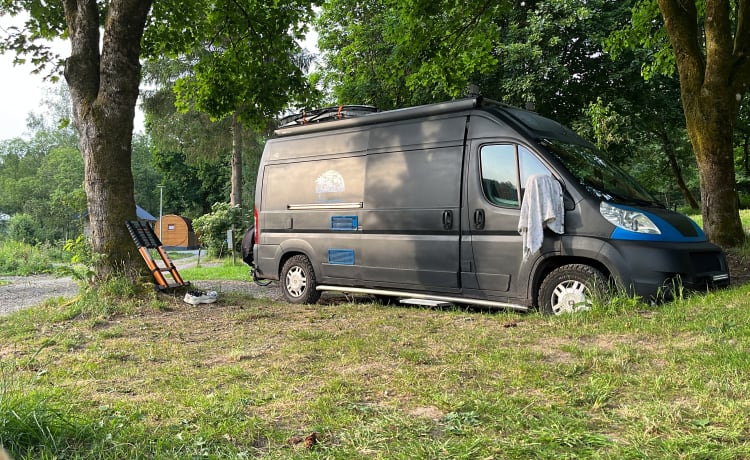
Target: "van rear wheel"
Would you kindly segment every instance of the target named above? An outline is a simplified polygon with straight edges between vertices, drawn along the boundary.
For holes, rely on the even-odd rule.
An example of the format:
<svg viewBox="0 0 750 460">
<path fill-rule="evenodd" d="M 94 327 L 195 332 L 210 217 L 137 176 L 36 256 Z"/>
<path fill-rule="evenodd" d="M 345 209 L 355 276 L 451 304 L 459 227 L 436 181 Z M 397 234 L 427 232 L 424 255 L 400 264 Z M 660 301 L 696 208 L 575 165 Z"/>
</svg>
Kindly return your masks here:
<svg viewBox="0 0 750 460">
<path fill-rule="evenodd" d="M 298 304 L 308 304 L 317 302 L 321 294 L 316 288 L 317 284 L 314 270 L 311 263 L 307 257 L 303 255 L 295 255 L 287 260 L 282 267 L 281 280 L 282 293 L 288 302 Z"/>
<path fill-rule="evenodd" d="M 602 296 L 606 291 L 605 277 L 602 272 L 590 266 L 581 264 L 570 264 L 559 267 L 548 274 L 541 284 L 538 295 L 538 303 L 541 313 L 549 315 L 557 315 L 589 310 L 593 303 L 593 299 Z"/>
</svg>

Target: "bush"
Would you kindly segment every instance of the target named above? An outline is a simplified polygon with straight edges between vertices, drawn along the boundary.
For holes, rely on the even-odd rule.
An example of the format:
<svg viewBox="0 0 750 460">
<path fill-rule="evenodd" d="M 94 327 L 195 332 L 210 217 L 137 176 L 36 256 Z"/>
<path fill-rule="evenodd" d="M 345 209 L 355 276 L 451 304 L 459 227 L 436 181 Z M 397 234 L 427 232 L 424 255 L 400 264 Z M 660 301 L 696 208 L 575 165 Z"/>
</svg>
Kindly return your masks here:
<svg viewBox="0 0 750 460">
<path fill-rule="evenodd" d="M 6 241 L 0 247 L 0 274 L 9 275 L 25 276 L 42 273 L 51 273 L 54 268 L 54 261 L 62 258 L 59 250 L 54 250 L 47 244 L 32 246 L 26 243 L 13 241 Z"/>
<path fill-rule="evenodd" d="M 8 225 L 8 237 L 12 240 L 18 242 L 27 243 L 32 245 L 38 243 L 38 233 L 39 225 L 31 215 L 25 214 L 18 214 L 12 217 Z"/>
<path fill-rule="evenodd" d="M 749 194 L 745 192 L 739 192 L 739 205 L 740 209 L 750 209 L 750 194 Z"/>
<path fill-rule="evenodd" d="M 226 236 L 227 232 L 234 225 L 235 229 L 242 229 L 242 211 L 240 207 L 233 207 L 226 203 L 215 203 L 212 207 L 212 212 L 197 218 L 193 221 L 193 226 L 202 244 L 207 247 L 209 255 L 217 256 L 220 255 L 226 244 Z"/>
</svg>

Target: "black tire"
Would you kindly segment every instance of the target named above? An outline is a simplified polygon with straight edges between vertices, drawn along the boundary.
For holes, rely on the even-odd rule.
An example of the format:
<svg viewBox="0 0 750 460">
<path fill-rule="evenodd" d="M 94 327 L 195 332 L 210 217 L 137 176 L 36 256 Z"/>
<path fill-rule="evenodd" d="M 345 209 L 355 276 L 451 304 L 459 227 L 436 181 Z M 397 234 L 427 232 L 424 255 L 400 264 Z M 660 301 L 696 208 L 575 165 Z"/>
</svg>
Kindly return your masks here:
<svg viewBox="0 0 750 460">
<path fill-rule="evenodd" d="M 321 292 L 316 289 L 317 284 L 314 270 L 312 264 L 306 256 L 302 255 L 295 255 L 288 259 L 284 264 L 281 273 L 280 283 L 282 292 L 286 300 L 291 303 L 298 304 L 311 304 L 317 302 L 320 297 Z"/>
<path fill-rule="evenodd" d="M 570 264 L 559 267 L 548 274 L 543 281 L 539 289 L 537 302 L 541 313 L 548 315 L 558 315 L 568 313 L 573 313 L 590 309 L 595 298 L 601 298 L 607 291 L 606 279 L 602 272 L 590 266 L 581 264 Z"/>
</svg>

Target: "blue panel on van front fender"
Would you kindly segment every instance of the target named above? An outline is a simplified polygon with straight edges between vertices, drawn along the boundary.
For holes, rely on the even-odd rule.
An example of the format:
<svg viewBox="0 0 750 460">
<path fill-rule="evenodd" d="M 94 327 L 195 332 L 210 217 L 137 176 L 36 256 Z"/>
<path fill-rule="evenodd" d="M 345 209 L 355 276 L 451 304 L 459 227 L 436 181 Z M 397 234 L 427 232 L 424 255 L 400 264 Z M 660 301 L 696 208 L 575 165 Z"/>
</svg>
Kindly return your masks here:
<svg viewBox="0 0 750 460">
<path fill-rule="evenodd" d="M 697 224 L 684 215 L 684 218 L 689 220 L 696 232 L 696 236 L 685 236 L 672 225 L 664 219 L 653 214 L 638 208 L 628 208 L 642 213 L 648 217 L 660 230 L 662 234 L 649 234 L 630 231 L 620 227 L 616 227 L 612 233 L 611 238 L 617 240 L 642 241 L 677 242 L 703 242 L 707 241 L 705 234 Z M 625 208 L 623 205 L 619 207 Z"/>
</svg>

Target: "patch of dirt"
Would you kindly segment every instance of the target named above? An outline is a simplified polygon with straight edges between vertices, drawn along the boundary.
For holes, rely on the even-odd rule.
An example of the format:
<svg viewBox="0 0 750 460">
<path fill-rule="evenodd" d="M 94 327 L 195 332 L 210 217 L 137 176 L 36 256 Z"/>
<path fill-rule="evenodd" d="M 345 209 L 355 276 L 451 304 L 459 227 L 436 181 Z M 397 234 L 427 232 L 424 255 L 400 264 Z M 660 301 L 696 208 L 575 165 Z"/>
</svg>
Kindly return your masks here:
<svg viewBox="0 0 750 460">
<path fill-rule="evenodd" d="M 731 285 L 736 286 L 746 284 L 750 281 L 750 260 L 735 250 L 729 250 L 726 255 L 730 271 Z"/>
</svg>

